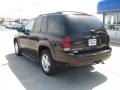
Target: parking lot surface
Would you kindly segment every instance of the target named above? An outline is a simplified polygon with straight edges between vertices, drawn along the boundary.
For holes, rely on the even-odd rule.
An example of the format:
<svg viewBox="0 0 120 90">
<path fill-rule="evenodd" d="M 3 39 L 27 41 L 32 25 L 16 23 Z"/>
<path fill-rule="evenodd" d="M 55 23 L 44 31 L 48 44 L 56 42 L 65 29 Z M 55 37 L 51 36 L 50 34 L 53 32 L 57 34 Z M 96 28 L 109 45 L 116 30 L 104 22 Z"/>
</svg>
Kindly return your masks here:
<svg viewBox="0 0 120 90">
<path fill-rule="evenodd" d="M 120 90 L 120 57 L 119 59 L 120 53 L 120 46 L 118 45 L 112 44 L 111 46 L 113 50 L 112 55 L 106 62 L 105 60 L 105 64 L 93 65 L 95 66 L 87 67 L 73 68 L 65 69 L 61 69 L 59 73 L 54 76 L 46 76 L 42 71 L 39 64 L 33 62 L 22 56 L 19 57 L 14 54 L 13 39 L 13 38 L 16 32 L 17 34 L 16 30 L 9 30 L 2 27 L 0 27 L 0 90 Z"/>
</svg>

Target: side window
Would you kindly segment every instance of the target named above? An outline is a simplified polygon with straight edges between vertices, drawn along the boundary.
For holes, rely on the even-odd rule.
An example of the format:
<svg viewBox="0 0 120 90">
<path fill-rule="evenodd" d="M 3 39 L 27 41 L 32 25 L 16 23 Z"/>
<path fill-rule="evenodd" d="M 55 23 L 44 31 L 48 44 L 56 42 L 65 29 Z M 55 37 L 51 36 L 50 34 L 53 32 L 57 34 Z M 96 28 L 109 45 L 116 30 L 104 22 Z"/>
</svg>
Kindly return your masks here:
<svg viewBox="0 0 120 90">
<path fill-rule="evenodd" d="M 32 31 L 33 23 L 34 25 L 34 20 L 30 20 L 32 21 L 29 21 L 25 27 L 25 30 L 30 31 Z"/>
<path fill-rule="evenodd" d="M 59 15 L 61 16 L 57 15 L 51 15 L 49 16 L 48 17 L 48 33 L 58 35 L 63 35 L 64 33 L 64 25 L 63 16 Z"/>
<path fill-rule="evenodd" d="M 42 32 L 46 32 L 47 30 L 47 17 L 44 17 L 43 20 L 40 31 Z"/>
<path fill-rule="evenodd" d="M 34 30 L 35 33 L 39 33 L 40 31 L 40 29 L 43 19 L 42 17 L 39 17 L 36 21 L 35 25 Z"/>
</svg>

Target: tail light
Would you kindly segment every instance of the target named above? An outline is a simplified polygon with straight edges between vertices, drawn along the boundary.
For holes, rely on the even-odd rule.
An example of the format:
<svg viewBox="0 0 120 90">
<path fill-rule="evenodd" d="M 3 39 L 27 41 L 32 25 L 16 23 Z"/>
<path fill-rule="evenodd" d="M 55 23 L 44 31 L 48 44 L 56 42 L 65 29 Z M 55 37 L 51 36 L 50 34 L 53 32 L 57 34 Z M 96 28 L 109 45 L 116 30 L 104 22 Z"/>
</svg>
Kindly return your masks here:
<svg viewBox="0 0 120 90">
<path fill-rule="evenodd" d="M 64 51 L 70 51 L 70 37 L 68 36 L 66 36 L 64 40 L 63 45 Z"/>
</svg>

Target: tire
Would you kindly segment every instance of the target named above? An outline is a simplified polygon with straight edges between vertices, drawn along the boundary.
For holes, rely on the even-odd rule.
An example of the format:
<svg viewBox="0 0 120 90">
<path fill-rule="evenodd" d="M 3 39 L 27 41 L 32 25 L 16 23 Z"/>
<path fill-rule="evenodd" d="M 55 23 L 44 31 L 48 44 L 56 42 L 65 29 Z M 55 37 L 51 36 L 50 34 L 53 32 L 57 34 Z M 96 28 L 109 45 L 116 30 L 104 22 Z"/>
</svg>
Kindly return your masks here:
<svg viewBox="0 0 120 90">
<path fill-rule="evenodd" d="M 15 54 L 18 56 L 21 56 L 21 50 L 18 43 L 17 42 L 16 40 L 14 43 Z"/>
<path fill-rule="evenodd" d="M 51 54 L 49 50 L 43 50 L 42 54 L 41 55 L 41 61 L 40 59 L 41 63 L 41 67 L 43 72 L 47 75 L 51 75 L 55 74 L 56 70 L 56 66 L 54 62 Z"/>
</svg>

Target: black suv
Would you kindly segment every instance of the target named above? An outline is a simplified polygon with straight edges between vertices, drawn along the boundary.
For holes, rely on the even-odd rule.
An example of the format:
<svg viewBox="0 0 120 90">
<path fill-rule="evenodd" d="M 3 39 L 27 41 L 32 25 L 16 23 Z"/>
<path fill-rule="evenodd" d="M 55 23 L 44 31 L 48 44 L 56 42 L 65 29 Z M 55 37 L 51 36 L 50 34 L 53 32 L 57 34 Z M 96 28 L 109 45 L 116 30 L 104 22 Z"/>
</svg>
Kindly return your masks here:
<svg viewBox="0 0 120 90">
<path fill-rule="evenodd" d="M 14 42 L 15 52 L 17 56 L 23 55 L 34 61 L 42 63 L 41 64 L 41 66 L 44 73 L 48 75 L 53 74 L 56 69 L 56 67 L 58 63 L 63 65 L 78 66 L 87 65 L 91 65 L 95 63 L 99 63 L 103 61 L 111 56 L 111 49 L 109 45 L 109 36 L 104 27 L 102 23 L 94 16 L 85 13 L 77 12 L 58 12 L 54 13 L 51 13 L 38 16 L 38 17 L 31 20 L 26 24 L 26 26 L 18 30 L 19 33 L 14 37 Z"/>
</svg>

